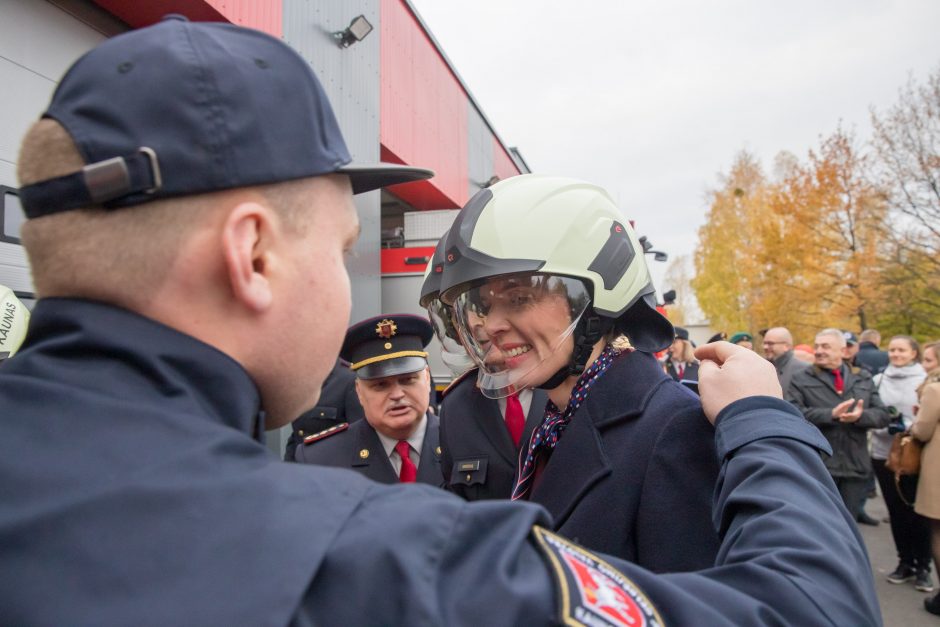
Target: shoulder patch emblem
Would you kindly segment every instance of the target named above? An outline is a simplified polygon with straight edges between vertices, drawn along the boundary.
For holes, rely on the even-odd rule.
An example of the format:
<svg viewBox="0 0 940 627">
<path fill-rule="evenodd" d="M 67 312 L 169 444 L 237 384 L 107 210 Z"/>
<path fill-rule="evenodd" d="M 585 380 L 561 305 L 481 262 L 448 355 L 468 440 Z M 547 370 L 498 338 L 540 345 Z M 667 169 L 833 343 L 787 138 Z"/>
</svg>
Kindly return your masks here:
<svg viewBox="0 0 940 627">
<path fill-rule="evenodd" d="M 556 582 L 560 604 L 560 617 L 564 625 L 598 627 L 663 627 L 663 620 L 651 602 L 629 578 L 590 552 L 536 525 L 533 529 L 537 544 L 547 560 Z"/>
<path fill-rule="evenodd" d="M 464 380 L 470 376 L 476 376 L 479 369 L 475 367 L 470 369 L 463 373 L 453 380 L 451 382 L 441 393 L 441 399 L 445 398 L 448 394 L 451 391 L 455 388 Z"/>
<path fill-rule="evenodd" d="M 336 425 L 330 428 L 308 436 L 304 438 L 303 443 L 305 445 L 321 440 L 335 434 L 346 430 L 349 426 L 349 422 L 345 422 Z"/>
</svg>

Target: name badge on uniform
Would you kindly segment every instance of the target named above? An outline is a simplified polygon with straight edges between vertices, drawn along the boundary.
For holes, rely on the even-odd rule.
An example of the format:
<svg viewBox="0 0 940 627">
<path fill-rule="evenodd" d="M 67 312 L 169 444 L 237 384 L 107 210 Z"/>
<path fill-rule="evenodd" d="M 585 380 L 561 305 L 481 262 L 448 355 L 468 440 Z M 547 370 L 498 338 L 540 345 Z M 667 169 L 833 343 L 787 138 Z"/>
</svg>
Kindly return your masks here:
<svg viewBox="0 0 940 627">
<path fill-rule="evenodd" d="M 564 625 L 599 627 L 663 627 L 663 621 L 656 609 L 650 601 L 629 578 L 590 552 L 536 525 L 533 532 L 554 576 L 560 604 L 561 619 Z"/>
<path fill-rule="evenodd" d="M 479 470 L 480 466 L 480 460 L 470 460 L 468 461 L 463 461 L 459 463 L 458 470 L 462 472 L 474 471 Z"/>
</svg>

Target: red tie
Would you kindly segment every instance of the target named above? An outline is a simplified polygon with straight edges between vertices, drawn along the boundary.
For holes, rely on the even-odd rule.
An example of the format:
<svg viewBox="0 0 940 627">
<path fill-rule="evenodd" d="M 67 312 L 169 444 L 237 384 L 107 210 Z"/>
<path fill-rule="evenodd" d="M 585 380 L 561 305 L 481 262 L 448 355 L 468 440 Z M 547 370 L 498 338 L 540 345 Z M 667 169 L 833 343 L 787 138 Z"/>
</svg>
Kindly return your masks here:
<svg viewBox="0 0 940 627">
<path fill-rule="evenodd" d="M 684 372 L 684 364 L 680 362 L 677 366 L 677 373 L 680 380 L 682 379 Z"/>
<path fill-rule="evenodd" d="M 409 443 L 405 440 L 401 440 L 396 444 L 395 449 L 401 459 L 401 468 L 399 478 L 401 483 L 411 483 L 416 481 L 417 468 L 410 458 L 410 448 Z"/>
<path fill-rule="evenodd" d="M 836 391 L 840 394 L 842 394 L 844 387 L 844 383 L 843 378 L 841 372 L 841 367 L 832 371 L 834 378 L 834 386 Z"/>
<path fill-rule="evenodd" d="M 506 414 L 505 418 L 508 431 L 515 446 L 518 450 L 525 423 L 525 417 L 522 406 L 517 394 L 513 394 L 506 398 Z"/>
</svg>

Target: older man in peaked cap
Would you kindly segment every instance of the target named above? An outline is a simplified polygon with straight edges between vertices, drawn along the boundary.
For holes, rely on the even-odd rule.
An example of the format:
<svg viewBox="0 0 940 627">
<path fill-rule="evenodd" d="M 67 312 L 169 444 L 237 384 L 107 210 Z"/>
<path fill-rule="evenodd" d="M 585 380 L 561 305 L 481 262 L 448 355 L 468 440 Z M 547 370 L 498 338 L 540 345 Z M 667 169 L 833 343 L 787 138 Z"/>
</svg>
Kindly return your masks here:
<svg viewBox="0 0 940 627">
<path fill-rule="evenodd" d="M 437 417 L 429 411 L 430 374 L 425 349 L 433 334 L 430 322 L 417 316 L 402 314 L 380 316 L 362 321 L 348 329 L 341 353 L 356 375 L 355 388 L 366 419 L 351 424 L 342 423 L 306 437 L 295 452 L 295 462 L 352 469 L 380 483 L 424 483 L 441 487 L 443 480 L 440 464 L 439 422 Z"/>
</svg>

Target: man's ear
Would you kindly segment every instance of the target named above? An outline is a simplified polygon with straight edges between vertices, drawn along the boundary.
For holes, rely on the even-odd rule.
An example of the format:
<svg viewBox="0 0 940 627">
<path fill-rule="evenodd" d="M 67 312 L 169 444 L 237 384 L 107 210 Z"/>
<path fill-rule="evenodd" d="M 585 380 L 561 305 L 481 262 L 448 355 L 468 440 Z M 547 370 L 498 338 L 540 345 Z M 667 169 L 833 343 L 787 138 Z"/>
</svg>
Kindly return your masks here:
<svg viewBox="0 0 940 627">
<path fill-rule="evenodd" d="M 235 299 L 251 310 L 258 312 L 265 311 L 272 303 L 273 295 L 269 278 L 272 262 L 272 246 L 277 233 L 273 223 L 274 218 L 269 209 L 255 202 L 242 202 L 232 209 L 225 220 L 222 231 L 222 245 L 225 268 L 227 272 L 231 289 Z"/>
</svg>

